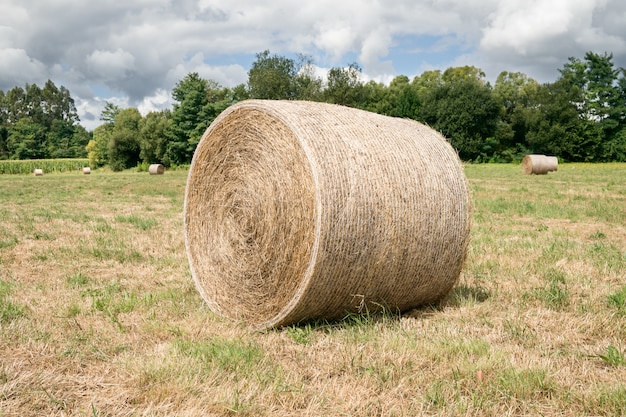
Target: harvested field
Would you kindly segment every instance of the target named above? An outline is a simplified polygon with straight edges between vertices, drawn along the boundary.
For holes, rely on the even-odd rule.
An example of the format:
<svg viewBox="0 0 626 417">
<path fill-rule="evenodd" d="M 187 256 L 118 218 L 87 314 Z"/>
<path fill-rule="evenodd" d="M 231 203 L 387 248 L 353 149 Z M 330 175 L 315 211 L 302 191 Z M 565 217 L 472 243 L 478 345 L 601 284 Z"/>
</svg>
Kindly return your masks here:
<svg viewBox="0 0 626 417">
<path fill-rule="evenodd" d="M 183 234 L 183 203 L 187 171 L 168 171 L 154 188 L 154 178 L 130 171 L 89 176 L 66 173 L 0 175 L 0 416 L 196 416 L 217 415 L 266 416 L 413 416 L 417 415 L 484 416 L 521 415 L 568 416 L 626 415 L 626 164 L 560 164 L 556 172 L 541 176 L 520 176 L 519 165 L 465 165 L 473 202 L 471 241 L 460 281 L 441 305 L 416 309 L 402 315 L 394 313 L 350 315 L 333 322 L 322 321 L 258 332 L 209 312 L 194 285 L 187 260 Z"/>
</svg>

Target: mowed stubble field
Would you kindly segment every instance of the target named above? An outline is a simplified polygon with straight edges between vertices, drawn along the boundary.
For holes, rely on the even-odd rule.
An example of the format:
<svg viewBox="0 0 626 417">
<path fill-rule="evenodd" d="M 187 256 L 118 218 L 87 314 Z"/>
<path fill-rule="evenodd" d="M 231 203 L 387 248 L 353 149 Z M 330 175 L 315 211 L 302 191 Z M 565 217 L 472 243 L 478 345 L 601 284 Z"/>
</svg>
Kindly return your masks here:
<svg viewBox="0 0 626 417">
<path fill-rule="evenodd" d="M 458 285 L 442 304 L 399 314 L 348 316 L 343 321 L 311 323 L 258 333 L 216 316 L 205 307 L 192 281 L 185 252 L 183 233 L 183 198 L 187 171 L 173 171 L 159 177 L 137 172 L 0 176 L 0 416 L 192 416 L 215 415 L 268 416 L 408 416 L 427 415 L 468 416 L 542 415 L 547 416 L 626 416 L 626 164 L 561 164 L 558 171 L 545 176 L 522 176 L 520 165 L 465 165 L 473 200 L 473 226 L 468 258 Z"/>
</svg>

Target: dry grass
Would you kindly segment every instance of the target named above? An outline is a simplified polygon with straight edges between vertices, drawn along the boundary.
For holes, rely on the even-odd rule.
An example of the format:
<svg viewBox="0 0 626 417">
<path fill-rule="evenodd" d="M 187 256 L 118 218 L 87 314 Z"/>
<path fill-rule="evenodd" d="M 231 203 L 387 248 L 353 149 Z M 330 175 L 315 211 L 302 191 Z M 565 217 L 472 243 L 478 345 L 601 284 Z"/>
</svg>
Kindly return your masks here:
<svg viewBox="0 0 626 417">
<path fill-rule="evenodd" d="M 258 333 L 208 312 L 194 286 L 184 251 L 182 216 L 186 173 L 174 171 L 158 178 L 135 173 L 51 174 L 36 179 L 30 175 L 0 177 L 0 416 L 175 416 L 233 415 L 254 416 L 411 416 L 418 415 L 477 416 L 528 415 L 563 416 L 626 415 L 626 165 L 563 164 L 548 176 L 523 176 L 518 165 L 466 166 L 474 203 L 472 239 L 461 280 L 442 306 L 415 310 L 400 317 L 391 312 L 381 315 L 351 315 L 337 322 L 318 322 Z"/>
</svg>

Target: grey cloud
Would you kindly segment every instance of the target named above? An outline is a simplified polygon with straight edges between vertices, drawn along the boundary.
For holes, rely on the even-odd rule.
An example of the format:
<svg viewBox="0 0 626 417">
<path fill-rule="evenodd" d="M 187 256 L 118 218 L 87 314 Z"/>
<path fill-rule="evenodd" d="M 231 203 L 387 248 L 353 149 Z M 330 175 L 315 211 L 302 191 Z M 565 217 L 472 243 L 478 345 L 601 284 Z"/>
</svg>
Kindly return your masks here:
<svg viewBox="0 0 626 417">
<path fill-rule="evenodd" d="M 385 3 L 373 0 L 322 0 L 300 3 L 289 0 L 275 0 L 269 5 L 254 0 L 138 0 L 86 2 L 79 0 L 4 0 L 0 14 L 0 89 L 6 90 L 27 82 L 43 84 L 50 77 L 56 84 L 66 86 L 78 102 L 81 120 L 93 120 L 107 100 L 148 109 L 152 106 L 168 106 L 162 99 L 180 79 L 192 70 L 230 87 L 245 81 L 247 69 L 255 54 L 266 49 L 285 55 L 300 53 L 311 55 L 321 67 L 345 65 L 357 56 L 367 79 L 388 80 L 398 72 L 398 59 L 415 60 L 415 67 L 444 69 L 450 65 L 474 65 L 483 69 L 493 79 L 500 70 L 521 71 L 541 81 L 552 81 L 569 55 L 582 57 L 587 50 L 614 52 L 616 65 L 626 66 L 626 3 L 621 0 L 597 0 L 534 2 L 522 0 L 401 0 Z M 404 57 L 395 56 L 398 37 L 433 38 L 432 46 L 405 47 Z M 569 17 L 560 32 L 552 24 L 542 25 L 541 18 L 556 7 Z M 434 51 L 445 59 L 429 62 L 424 56 Z M 104 85 L 110 92 L 111 97 L 98 97 Z M 463 52 L 461 56 L 446 56 L 454 50 Z"/>
</svg>

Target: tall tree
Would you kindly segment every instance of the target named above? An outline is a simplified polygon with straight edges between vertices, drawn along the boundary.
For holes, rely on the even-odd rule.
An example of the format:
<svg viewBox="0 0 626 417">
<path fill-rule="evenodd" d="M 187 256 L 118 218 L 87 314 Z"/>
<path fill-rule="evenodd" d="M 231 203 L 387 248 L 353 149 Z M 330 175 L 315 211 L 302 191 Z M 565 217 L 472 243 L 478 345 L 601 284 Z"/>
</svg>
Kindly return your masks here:
<svg viewBox="0 0 626 417">
<path fill-rule="evenodd" d="M 317 101 L 321 100 L 322 92 L 322 79 L 315 74 L 315 67 L 313 59 L 309 56 L 300 54 L 296 63 L 296 73 L 294 80 L 295 99 L 302 100 Z"/>
<path fill-rule="evenodd" d="M 158 112 L 150 112 L 141 120 L 139 136 L 140 152 L 140 157 L 143 162 L 151 164 L 154 163 L 161 163 L 164 161 L 167 147 L 167 140 L 166 133 L 170 127 L 171 123 L 171 113 L 168 109 Z"/>
<path fill-rule="evenodd" d="M 416 88 L 411 84 L 409 78 L 406 76 L 402 75 L 394 78 L 389 85 L 389 92 L 390 110 L 386 114 L 390 116 L 415 119 L 419 111 L 419 100 Z"/>
<path fill-rule="evenodd" d="M 87 156 L 89 160 L 90 167 L 97 168 L 105 165 L 109 162 L 108 153 L 108 145 L 111 134 L 112 133 L 113 123 L 105 123 L 96 127 L 93 131 L 92 135 L 93 137 L 86 146 Z"/>
<path fill-rule="evenodd" d="M 47 157 L 45 142 L 46 142 L 46 130 L 44 126 L 31 120 L 29 117 L 23 117 L 9 128 L 7 143 L 8 152 L 11 159 L 39 159 Z"/>
<path fill-rule="evenodd" d="M 119 106 L 107 101 L 104 108 L 101 113 L 100 118 L 103 123 L 95 128 L 93 132 L 93 137 L 88 143 L 86 147 L 91 167 L 95 168 L 103 166 L 109 163 L 109 142 L 111 138 L 116 117 L 121 110 Z"/>
<path fill-rule="evenodd" d="M 624 73 L 622 69 L 614 69 L 613 55 L 606 53 L 601 55 L 593 52 L 587 52 L 582 60 L 570 56 L 567 62 L 560 71 L 560 77 L 555 84 L 563 85 L 567 88 L 577 93 L 575 97 L 570 97 L 571 101 L 577 110 L 579 117 L 585 121 L 577 139 L 577 143 L 572 144 L 573 149 L 578 149 L 572 157 L 585 160 L 609 160 L 619 158 L 620 148 L 626 148 L 626 143 L 623 142 L 623 131 L 625 127 L 626 101 L 620 86 Z"/>
<path fill-rule="evenodd" d="M 434 87 L 426 91 L 422 91 L 423 97 L 421 101 L 420 114 L 421 120 L 443 133 L 457 150 L 461 158 L 465 160 L 477 160 L 487 158 L 494 153 L 493 144 L 487 139 L 493 139 L 499 114 L 499 107 L 492 95 L 490 85 L 484 81 L 482 71 L 468 67 L 463 67 L 459 69 L 449 69 L 444 72 L 440 82 L 436 77 Z"/>
<path fill-rule="evenodd" d="M 121 108 L 113 103 L 106 101 L 105 106 L 101 113 L 100 120 L 107 124 L 113 124 L 118 113 L 120 112 Z"/>
<path fill-rule="evenodd" d="M 140 146 L 138 138 L 140 129 L 140 122 L 142 118 L 138 110 L 134 108 L 128 108 L 119 111 L 116 117 L 109 141 L 108 146 L 108 155 L 110 168 L 115 171 L 119 171 L 136 166 L 140 159 Z"/>
<path fill-rule="evenodd" d="M 0 89 L 0 159 L 9 159 L 9 152 L 7 147 L 8 129 L 8 114 L 6 102 L 6 98 L 4 92 Z"/>
<path fill-rule="evenodd" d="M 256 54 L 256 59 L 253 63 L 248 73 L 248 85 L 250 97 L 258 99 L 284 99 L 288 100 L 297 98 L 297 92 L 295 80 L 298 73 L 298 69 L 294 60 L 274 54 L 272 55 L 268 49 L 263 52 Z"/>
<path fill-rule="evenodd" d="M 534 153 L 543 153 L 557 156 L 567 161 L 589 161 L 593 159 L 600 141 L 599 131 L 593 127 L 593 123 L 579 116 L 578 103 L 581 96 L 579 88 L 568 80 L 561 78 L 555 82 L 545 84 L 540 87 L 533 107 L 527 112 L 529 124 L 529 129 L 527 133 L 527 143 L 530 151 Z"/>
<path fill-rule="evenodd" d="M 351 63 L 346 68 L 335 67 L 331 68 L 328 72 L 326 89 L 324 91 L 324 95 L 325 101 L 351 107 L 360 107 L 364 104 L 363 95 L 363 84 L 361 80 L 361 67 L 356 63 Z"/>
<path fill-rule="evenodd" d="M 514 160 L 519 160 L 528 152 L 526 138 L 530 125 L 531 118 L 529 112 L 533 109 L 540 86 L 538 82 L 520 72 L 511 72 L 503 71 L 498 76 L 493 89 L 493 96 L 500 107 L 500 119 L 496 127 L 495 138 L 497 143 L 496 158 L 508 162 Z"/>
<path fill-rule="evenodd" d="M 204 110 L 209 102 L 207 95 L 209 84 L 207 80 L 201 78 L 198 73 L 194 72 L 189 74 L 182 80 L 178 82 L 172 92 L 172 98 L 178 102 L 173 105 L 172 123 L 167 133 L 168 137 L 168 143 L 166 153 L 167 162 L 175 164 L 188 163 L 191 159 L 196 146 L 210 122 L 207 119 Z"/>
</svg>

